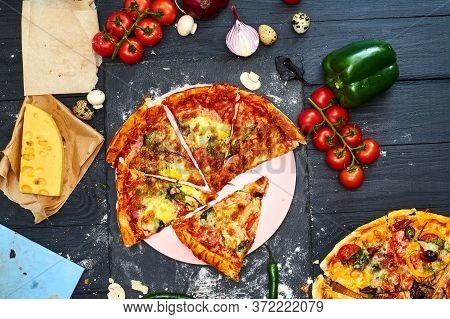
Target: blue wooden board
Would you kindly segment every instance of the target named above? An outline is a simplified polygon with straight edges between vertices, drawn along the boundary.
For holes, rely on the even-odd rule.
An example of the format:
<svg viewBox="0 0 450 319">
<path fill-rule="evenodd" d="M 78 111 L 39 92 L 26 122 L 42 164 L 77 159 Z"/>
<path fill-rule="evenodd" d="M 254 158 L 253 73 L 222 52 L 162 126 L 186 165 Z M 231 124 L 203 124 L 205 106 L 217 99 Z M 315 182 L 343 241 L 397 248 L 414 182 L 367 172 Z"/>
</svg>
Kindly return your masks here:
<svg viewBox="0 0 450 319">
<path fill-rule="evenodd" d="M 24 237 L 18 233 L 0 225 L 0 299 L 43 299 L 47 298 L 66 299 L 70 298 L 84 270 L 82 267 L 51 251 L 39 245 Z"/>
</svg>

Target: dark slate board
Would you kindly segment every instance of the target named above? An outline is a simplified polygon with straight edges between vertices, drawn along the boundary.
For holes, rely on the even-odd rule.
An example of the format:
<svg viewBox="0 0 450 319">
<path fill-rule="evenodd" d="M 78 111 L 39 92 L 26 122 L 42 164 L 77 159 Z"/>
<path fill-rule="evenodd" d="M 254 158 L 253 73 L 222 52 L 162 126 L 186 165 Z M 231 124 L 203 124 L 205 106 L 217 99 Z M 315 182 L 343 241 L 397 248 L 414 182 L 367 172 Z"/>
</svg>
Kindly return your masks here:
<svg viewBox="0 0 450 319">
<path fill-rule="evenodd" d="M 277 106 L 293 120 L 302 106 L 302 87 L 298 81 L 286 84 L 278 78 L 273 58 L 260 58 L 245 61 L 238 59 L 231 59 L 227 61 L 212 59 L 197 61 L 161 61 L 157 63 L 147 62 L 134 67 L 119 65 L 110 66 L 105 70 L 110 80 L 106 82 L 107 92 L 107 140 L 109 141 L 125 119 L 135 108 L 142 96 L 160 95 L 169 91 L 187 84 L 228 82 L 235 85 L 239 83 L 239 76 L 243 71 L 258 70 L 263 86 L 262 92 L 274 101 Z M 113 216 L 110 223 L 112 264 L 114 264 L 111 275 L 117 282 L 123 283 L 129 296 L 137 296 L 137 292 L 129 291 L 130 279 L 137 279 L 150 284 L 150 291 L 160 291 L 166 289 L 185 292 L 199 297 L 218 298 L 261 298 L 266 296 L 266 270 L 267 254 L 261 249 L 249 256 L 246 260 L 240 283 L 235 283 L 223 277 L 210 268 L 190 265 L 175 261 L 162 255 L 143 243 L 131 248 L 125 248 L 121 241 L 115 216 Z M 301 297 L 298 287 L 306 283 L 310 266 L 308 233 L 309 229 L 309 215 L 306 209 L 306 186 L 304 178 L 306 162 L 304 150 L 298 148 L 295 152 L 297 167 L 297 184 L 294 199 L 287 218 L 280 229 L 270 241 L 274 254 L 281 266 L 280 275 L 282 287 L 288 296 Z M 109 192 L 109 201 L 113 208 L 116 201 L 115 190 L 113 186 Z M 114 171 L 108 169 L 108 185 L 114 185 Z M 120 81 L 115 80 L 120 77 Z"/>
</svg>

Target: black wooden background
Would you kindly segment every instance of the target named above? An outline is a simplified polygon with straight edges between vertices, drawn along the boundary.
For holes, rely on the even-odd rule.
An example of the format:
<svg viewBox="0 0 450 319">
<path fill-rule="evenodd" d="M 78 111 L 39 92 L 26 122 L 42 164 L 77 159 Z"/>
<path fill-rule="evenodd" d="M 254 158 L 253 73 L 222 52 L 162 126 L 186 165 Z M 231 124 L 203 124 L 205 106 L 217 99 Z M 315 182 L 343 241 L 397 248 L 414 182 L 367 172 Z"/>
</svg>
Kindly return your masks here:
<svg viewBox="0 0 450 319">
<path fill-rule="evenodd" d="M 126 66 L 117 61 L 105 61 L 100 69 L 98 87 L 107 93 L 107 101 L 90 124 L 109 140 L 123 121 L 141 101 L 143 95 L 161 94 L 185 84 L 220 82 L 239 84 L 239 73 L 251 70 L 261 75 L 262 85 L 261 93 L 267 94 L 293 121 L 303 107 L 303 100 L 316 87 L 323 83 L 320 63 L 327 53 L 354 40 L 376 38 L 390 42 L 397 52 L 401 72 L 400 79 L 390 91 L 368 105 L 351 112 L 351 120 L 361 125 L 365 134 L 378 140 L 382 147 L 382 156 L 366 173 L 366 181 L 358 191 L 345 191 L 338 185 L 336 173 L 326 167 L 322 154 L 309 145 L 296 150 L 297 184 L 294 200 L 287 219 L 270 241 L 280 269 L 281 294 L 290 297 L 306 297 L 299 288 L 320 272 L 314 260 L 321 260 L 346 233 L 392 209 L 415 207 L 431 209 L 449 216 L 450 209 L 450 0 L 410 1 L 372 0 L 304 0 L 298 6 L 287 6 L 280 0 L 235 0 L 242 19 L 255 26 L 264 23 L 272 25 L 279 34 L 278 42 L 272 47 L 261 47 L 252 57 L 245 59 L 235 57 L 226 48 L 224 38 L 231 24 L 231 13 L 227 9 L 212 21 L 200 21 L 197 33 L 186 38 L 179 37 L 173 26 L 165 28 L 163 42 L 152 50 L 147 48 L 143 62 L 135 66 Z M 140 280 L 154 291 L 178 291 L 209 298 L 263 298 L 266 294 L 266 253 L 260 249 L 247 257 L 240 283 L 234 283 L 207 267 L 193 266 L 174 261 L 162 255 L 143 243 L 129 249 L 122 246 L 115 219 L 115 193 L 112 169 L 104 162 L 105 152 L 103 148 L 92 166 L 60 212 L 49 220 L 35 226 L 31 214 L 0 194 L 0 223 L 85 267 L 85 272 L 74 293 L 73 298 L 106 297 L 109 276 L 124 286 L 128 297 L 137 297 L 138 293 L 131 290 L 130 279 Z M 0 0 L 0 149 L 4 148 L 10 139 L 17 113 L 23 99 L 20 30 L 21 1 Z M 299 64 L 303 60 L 306 78 L 314 85 L 303 90 L 298 83 L 290 83 L 285 87 L 276 75 L 273 59 L 278 54 L 288 55 Z M 306 11 L 312 18 L 311 29 L 300 37 L 291 29 L 290 20 L 295 11 Z M 104 23 L 108 14 L 120 8 L 122 1 L 97 0 L 100 23 Z M 69 107 L 84 95 L 58 96 Z M 97 183 L 108 183 L 109 189 L 103 190 Z"/>
</svg>

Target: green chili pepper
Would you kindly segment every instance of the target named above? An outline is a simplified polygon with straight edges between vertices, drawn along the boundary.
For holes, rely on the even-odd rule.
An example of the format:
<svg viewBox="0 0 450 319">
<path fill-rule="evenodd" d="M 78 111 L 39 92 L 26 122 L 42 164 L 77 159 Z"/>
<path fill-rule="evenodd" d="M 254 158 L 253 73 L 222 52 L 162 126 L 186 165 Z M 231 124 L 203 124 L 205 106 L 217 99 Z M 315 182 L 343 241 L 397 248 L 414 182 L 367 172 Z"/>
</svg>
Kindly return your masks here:
<svg viewBox="0 0 450 319">
<path fill-rule="evenodd" d="M 278 299 L 278 289 L 279 281 L 278 266 L 274 259 L 273 258 L 271 251 L 268 245 L 263 245 L 265 246 L 269 254 L 268 267 L 267 265 L 268 279 L 268 291 L 269 289 L 268 295 L 268 299 Z"/>
<path fill-rule="evenodd" d="M 158 293 L 151 293 L 143 296 L 143 299 L 194 299 L 193 297 L 182 293 L 161 292 L 160 292 L 156 292 Z"/>
</svg>

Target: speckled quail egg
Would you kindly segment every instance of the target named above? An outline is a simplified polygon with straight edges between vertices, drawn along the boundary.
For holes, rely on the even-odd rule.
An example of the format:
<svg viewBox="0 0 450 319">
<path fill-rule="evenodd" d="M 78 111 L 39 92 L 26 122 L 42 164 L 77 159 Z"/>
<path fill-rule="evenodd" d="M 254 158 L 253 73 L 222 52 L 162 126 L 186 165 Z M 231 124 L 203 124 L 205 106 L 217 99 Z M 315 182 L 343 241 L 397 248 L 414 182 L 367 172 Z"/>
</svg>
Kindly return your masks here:
<svg viewBox="0 0 450 319">
<path fill-rule="evenodd" d="M 306 33 L 310 26 L 310 18 L 308 14 L 302 12 L 298 12 L 293 16 L 292 20 L 292 24 L 295 32 L 299 34 L 303 34 Z"/>
<path fill-rule="evenodd" d="M 276 31 L 270 26 L 264 24 L 259 26 L 258 31 L 261 43 L 265 45 L 269 46 L 275 43 L 277 39 L 277 35 Z"/>
<path fill-rule="evenodd" d="M 72 110 L 73 112 L 79 119 L 87 121 L 92 120 L 94 117 L 94 111 L 90 109 L 87 105 L 87 101 L 85 100 L 78 100 Z"/>
</svg>

